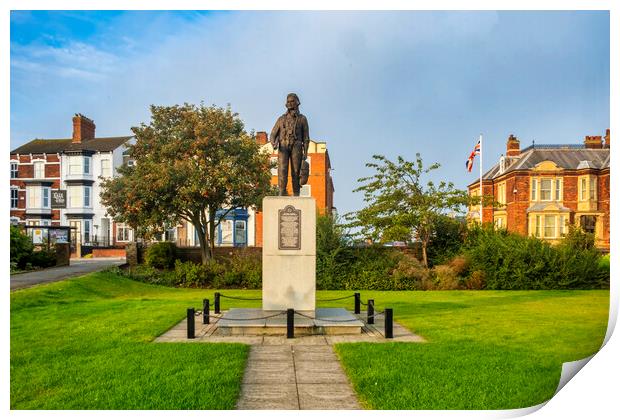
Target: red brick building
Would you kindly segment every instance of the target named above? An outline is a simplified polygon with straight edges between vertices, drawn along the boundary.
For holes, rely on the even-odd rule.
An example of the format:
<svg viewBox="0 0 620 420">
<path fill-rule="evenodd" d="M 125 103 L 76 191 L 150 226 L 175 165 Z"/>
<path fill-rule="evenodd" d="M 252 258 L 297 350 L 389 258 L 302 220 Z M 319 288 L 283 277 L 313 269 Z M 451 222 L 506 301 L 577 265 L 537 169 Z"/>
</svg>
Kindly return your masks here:
<svg viewBox="0 0 620 420">
<path fill-rule="evenodd" d="M 483 207 L 483 223 L 492 223 L 497 227 L 525 235 L 532 235 L 556 243 L 567 231 L 569 223 L 578 226 L 595 235 L 597 247 L 609 250 L 610 236 L 610 129 L 605 136 L 586 136 L 583 144 L 532 145 L 521 150 L 519 140 L 512 135 L 508 138 L 506 152 L 492 168 L 483 174 L 482 195 L 492 195 L 497 204 Z M 477 221 L 480 217 L 480 205 L 469 208 L 468 218 Z M 479 179 L 467 186 L 472 196 L 480 196 Z"/>
<path fill-rule="evenodd" d="M 315 198 L 318 211 L 323 214 L 332 212 L 333 206 L 333 202 L 334 188 L 331 173 L 331 164 L 327 147 L 325 142 L 319 142 L 311 140 L 308 149 L 308 159 L 310 170 L 307 184 L 301 187 L 300 196 L 310 196 Z M 271 155 L 272 162 L 277 163 L 277 155 L 268 141 L 267 132 L 257 132 L 256 137 L 257 142 L 263 146 Z M 254 220 L 255 222 L 255 246 L 262 246 L 262 212 L 256 212 Z M 277 167 L 272 170 L 272 185 L 277 186 L 278 182 L 277 171 Z M 287 185 L 288 193 L 292 196 L 292 182 L 289 174 L 289 181 Z"/>
</svg>

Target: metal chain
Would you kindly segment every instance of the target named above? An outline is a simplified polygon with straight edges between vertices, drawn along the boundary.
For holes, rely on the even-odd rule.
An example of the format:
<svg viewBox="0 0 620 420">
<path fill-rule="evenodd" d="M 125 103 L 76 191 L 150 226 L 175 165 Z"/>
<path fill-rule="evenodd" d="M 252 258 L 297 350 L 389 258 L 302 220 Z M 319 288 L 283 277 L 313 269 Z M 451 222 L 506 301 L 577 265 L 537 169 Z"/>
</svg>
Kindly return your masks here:
<svg viewBox="0 0 620 420">
<path fill-rule="evenodd" d="M 342 298 L 324 299 L 316 299 L 316 301 L 326 302 L 329 301 L 335 301 L 347 299 L 353 297 L 355 297 L 355 295 L 349 295 L 351 296 L 340 297 Z"/>
<path fill-rule="evenodd" d="M 258 320 L 267 319 L 282 315 L 282 314 L 286 314 L 286 311 L 283 311 L 276 314 L 263 317 L 251 318 L 233 318 L 217 317 L 217 319 L 221 320 L 242 321 Z"/>
<path fill-rule="evenodd" d="M 311 317 L 302 313 L 295 311 L 294 313 L 306 318 L 310 319 L 315 320 L 330 322 L 336 322 L 334 323 L 343 322 L 349 322 L 358 321 L 360 320 L 356 318 L 347 320 L 339 320 L 327 319 Z"/>
<path fill-rule="evenodd" d="M 235 297 L 221 294 L 218 296 L 231 299 L 244 300 L 262 300 L 262 296 L 261 298 L 253 298 Z"/>
</svg>

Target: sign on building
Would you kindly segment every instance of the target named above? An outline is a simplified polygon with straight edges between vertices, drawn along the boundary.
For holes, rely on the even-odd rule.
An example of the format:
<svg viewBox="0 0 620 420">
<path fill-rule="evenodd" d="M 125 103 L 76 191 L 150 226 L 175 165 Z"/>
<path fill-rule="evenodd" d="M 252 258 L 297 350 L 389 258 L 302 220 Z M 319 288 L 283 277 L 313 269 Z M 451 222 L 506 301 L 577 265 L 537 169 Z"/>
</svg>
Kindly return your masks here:
<svg viewBox="0 0 620 420">
<path fill-rule="evenodd" d="M 66 208 L 67 197 L 66 190 L 52 190 L 51 193 L 51 208 L 54 209 L 62 209 Z"/>
</svg>

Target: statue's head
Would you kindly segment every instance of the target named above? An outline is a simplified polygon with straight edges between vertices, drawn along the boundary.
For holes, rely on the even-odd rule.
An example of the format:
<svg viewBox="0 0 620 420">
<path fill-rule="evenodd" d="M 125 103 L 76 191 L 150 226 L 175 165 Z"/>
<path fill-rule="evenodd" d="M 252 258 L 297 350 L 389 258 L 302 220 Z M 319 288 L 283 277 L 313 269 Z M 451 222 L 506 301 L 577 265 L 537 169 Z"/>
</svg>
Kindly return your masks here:
<svg viewBox="0 0 620 420">
<path fill-rule="evenodd" d="M 286 105 L 287 110 L 296 110 L 299 108 L 300 102 L 298 96 L 294 93 L 287 94 Z"/>
</svg>

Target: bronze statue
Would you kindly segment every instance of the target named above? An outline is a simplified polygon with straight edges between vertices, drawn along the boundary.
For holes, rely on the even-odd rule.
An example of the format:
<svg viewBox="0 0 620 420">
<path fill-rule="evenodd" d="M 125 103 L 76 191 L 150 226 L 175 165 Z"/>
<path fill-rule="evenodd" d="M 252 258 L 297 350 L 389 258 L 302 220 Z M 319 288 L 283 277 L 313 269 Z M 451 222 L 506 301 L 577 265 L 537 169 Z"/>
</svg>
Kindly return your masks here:
<svg viewBox="0 0 620 420">
<path fill-rule="evenodd" d="M 286 106 L 287 112 L 278 118 L 270 134 L 270 141 L 274 149 L 278 151 L 278 176 L 279 196 L 287 196 L 287 189 L 289 165 L 290 163 L 293 194 L 295 196 L 299 196 L 301 187 L 300 178 L 300 173 L 302 169 L 302 162 L 306 161 L 309 144 L 309 129 L 306 117 L 299 112 L 299 108 L 300 102 L 298 97 L 294 92 L 287 95 Z"/>
</svg>

